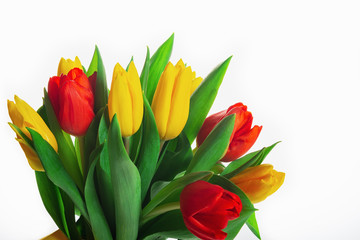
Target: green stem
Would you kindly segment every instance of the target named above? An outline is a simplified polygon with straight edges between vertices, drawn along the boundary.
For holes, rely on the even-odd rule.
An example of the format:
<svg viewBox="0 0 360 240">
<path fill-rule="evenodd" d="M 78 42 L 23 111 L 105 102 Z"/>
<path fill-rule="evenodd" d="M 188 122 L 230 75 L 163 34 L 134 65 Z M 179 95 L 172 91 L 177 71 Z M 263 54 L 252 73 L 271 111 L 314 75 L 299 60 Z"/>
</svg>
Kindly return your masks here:
<svg viewBox="0 0 360 240">
<path fill-rule="evenodd" d="M 81 170 L 83 174 L 84 179 L 86 179 L 87 173 L 87 165 L 85 157 L 85 138 L 84 136 L 80 136 L 79 138 L 78 136 L 79 144 L 80 155 L 81 163 Z"/>
<path fill-rule="evenodd" d="M 158 216 L 164 213 L 174 210 L 180 209 L 180 203 L 178 202 L 170 202 L 172 203 L 167 203 L 155 208 L 150 212 L 147 215 L 143 216 L 142 217 L 140 221 L 140 226 L 144 225 L 145 223 Z"/>
<path fill-rule="evenodd" d="M 126 151 L 129 156 L 130 146 L 130 138 L 128 137 L 123 137 L 123 140 Z"/>
</svg>

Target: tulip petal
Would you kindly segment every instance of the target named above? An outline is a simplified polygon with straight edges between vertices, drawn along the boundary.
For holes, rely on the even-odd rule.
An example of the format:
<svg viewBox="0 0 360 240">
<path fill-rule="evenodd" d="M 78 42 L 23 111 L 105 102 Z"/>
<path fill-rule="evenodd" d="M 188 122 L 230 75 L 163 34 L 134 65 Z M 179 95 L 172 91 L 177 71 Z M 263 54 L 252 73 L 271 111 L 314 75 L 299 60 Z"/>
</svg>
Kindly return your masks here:
<svg viewBox="0 0 360 240">
<path fill-rule="evenodd" d="M 169 118 L 165 135 L 167 139 L 172 139 L 178 136 L 186 124 L 189 112 L 191 88 L 191 82 L 194 76 L 194 74 L 189 67 L 181 71 L 176 78 L 172 92 L 171 103 Z"/>
<path fill-rule="evenodd" d="M 139 128 L 141 124 L 143 115 L 143 97 L 141 87 L 140 79 L 136 68 L 133 61 L 131 61 L 128 71 L 128 76 L 129 88 L 132 100 L 132 114 L 133 126 L 132 133 L 135 133 Z"/>
<path fill-rule="evenodd" d="M 166 133 L 171 106 L 172 94 L 175 82 L 175 68 L 172 63 L 169 62 L 160 78 L 159 82 L 154 95 L 151 107 L 153 111 L 155 118 L 160 137 L 162 139 L 164 138 Z"/>
</svg>

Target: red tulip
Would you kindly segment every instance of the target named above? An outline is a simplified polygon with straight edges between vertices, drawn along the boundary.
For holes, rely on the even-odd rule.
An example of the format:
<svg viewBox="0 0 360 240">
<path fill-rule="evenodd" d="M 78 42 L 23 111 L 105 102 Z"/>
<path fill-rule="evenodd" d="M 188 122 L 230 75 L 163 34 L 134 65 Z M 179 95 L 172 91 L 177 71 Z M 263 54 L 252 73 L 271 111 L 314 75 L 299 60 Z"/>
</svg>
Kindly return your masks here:
<svg viewBox="0 0 360 240">
<path fill-rule="evenodd" d="M 50 79 L 48 85 L 48 94 L 59 123 L 63 130 L 68 133 L 77 136 L 81 136 L 85 134 L 94 116 L 94 95 L 88 79 L 82 70 L 78 68 L 71 69 L 67 75 L 55 76 Z"/>
<path fill-rule="evenodd" d="M 239 196 L 216 185 L 200 180 L 186 186 L 181 193 L 180 198 L 180 209 L 182 213 L 185 225 L 191 233 L 203 240 L 225 239 L 228 234 L 222 231 L 227 225 L 229 220 L 235 219 L 239 217 L 242 208 L 242 204 Z"/>
<path fill-rule="evenodd" d="M 232 161 L 237 159 L 243 155 L 252 147 L 259 135 L 262 128 L 262 126 L 258 126 L 256 125 L 251 129 L 253 118 L 251 112 L 247 111 L 247 107 L 241 103 L 236 103 L 228 108 L 228 109 L 214 114 L 206 118 L 197 136 L 197 145 L 199 146 L 203 143 L 205 139 L 213 129 L 221 120 L 227 116 L 232 114 L 236 114 L 234 129 L 230 139 L 229 147 L 225 155 L 220 161 L 227 162 Z"/>
</svg>

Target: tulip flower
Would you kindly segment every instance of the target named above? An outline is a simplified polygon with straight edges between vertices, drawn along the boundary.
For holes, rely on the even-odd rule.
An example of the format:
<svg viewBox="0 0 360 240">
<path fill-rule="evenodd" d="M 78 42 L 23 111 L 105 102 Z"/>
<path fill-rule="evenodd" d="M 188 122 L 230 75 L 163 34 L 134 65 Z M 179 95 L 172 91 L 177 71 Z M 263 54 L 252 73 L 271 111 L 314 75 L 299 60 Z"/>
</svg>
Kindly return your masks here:
<svg viewBox="0 0 360 240">
<path fill-rule="evenodd" d="M 61 58 L 58 68 L 58 72 L 57 76 L 61 77 L 61 74 L 66 75 L 67 75 L 69 71 L 75 68 L 83 69 L 80 61 L 78 57 L 76 56 L 74 61 L 73 61 L 70 59 L 65 60 L 64 58 Z"/>
<path fill-rule="evenodd" d="M 110 92 L 109 94 L 108 107 L 110 119 L 117 113 L 117 116 L 121 131 L 122 137 L 127 137 L 132 135 L 137 132 L 141 124 L 143 116 L 143 99 L 140 80 L 139 76 L 133 61 L 132 60 L 127 71 L 122 68 L 119 63 L 116 64 L 113 73 L 113 77 Z"/>
<path fill-rule="evenodd" d="M 252 203 L 256 203 L 260 202 L 264 200 L 269 196 L 278 190 L 283 183 L 285 178 L 285 173 L 281 172 L 278 172 L 274 170 L 272 165 L 268 164 L 264 164 L 248 168 L 241 172 L 230 180 L 240 188 L 248 197 Z"/>
<path fill-rule="evenodd" d="M 155 117 L 156 123 L 161 140 L 169 140 L 178 136 L 183 129 L 186 123 L 188 117 L 192 84 L 192 80 L 195 78 L 195 74 L 190 67 L 185 67 L 183 61 L 179 60 L 175 67 L 170 61 L 167 65 L 159 80 L 153 99 L 151 107 Z"/>
<path fill-rule="evenodd" d="M 194 78 L 192 81 L 191 92 L 192 94 L 197 88 L 203 80 L 201 77 L 196 77 L 198 78 Z"/>
<path fill-rule="evenodd" d="M 228 234 L 222 231 L 227 225 L 229 220 L 235 219 L 239 217 L 242 208 L 242 204 L 239 196 L 216 185 L 200 180 L 186 186 L 181 193 L 180 198 L 180 209 L 182 213 L 185 224 L 189 231 L 199 238 L 204 240 L 221 239 L 225 239 Z"/>
<path fill-rule="evenodd" d="M 262 126 L 255 125 L 252 129 L 251 127 L 253 119 L 251 112 L 247 111 L 247 107 L 241 103 L 236 103 L 228 108 L 228 109 L 214 114 L 206 118 L 197 136 L 197 146 L 200 146 L 212 130 L 221 120 L 227 116 L 232 114 L 236 114 L 234 129 L 230 138 L 229 145 L 228 149 L 226 153 L 220 161 L 227 162 L 235 160 L 243 155 L 252 147 L 259 135 L 262 128 Z"/>
<path fill-rule="evenodd" d="M 91 122 L 95 115 L 93 110 L 94 106 L 94 95 L 88 79 L 82 70 L 78 68 L 75 68 L 70 70 L 67 75 L 62 74 L 60 77 L 56 76 L 50 78 L 48 85 L 48 93 L 51 103 L 60 125 L 65 132 L 77 136 L 84 136 Z"/>
<path fill-rule="evenodd" d="M 11 101 L 7 101 L 9 115 L 11 119 L 13 124 L 19 128 L 29 139 L 32 139 L 30 134 L 26 127 L 28 127 L 38 132 L 54 149 L 56 151 L 58 150 L 58 146 L 56 140 L 54 136 L 44 121 L 39 114 L 24 101 L 17 96 L 14 96 L 15 102 Z M 23 150 L 28 160 L 29 164 L 31 168 L 37 171 L 44 171 L 43 167 L 37 154 L 35 151 L 17 131 L 16 129 L 12 127 L 17 135 L 16 139 L 19 143 Z"/>
</svg>

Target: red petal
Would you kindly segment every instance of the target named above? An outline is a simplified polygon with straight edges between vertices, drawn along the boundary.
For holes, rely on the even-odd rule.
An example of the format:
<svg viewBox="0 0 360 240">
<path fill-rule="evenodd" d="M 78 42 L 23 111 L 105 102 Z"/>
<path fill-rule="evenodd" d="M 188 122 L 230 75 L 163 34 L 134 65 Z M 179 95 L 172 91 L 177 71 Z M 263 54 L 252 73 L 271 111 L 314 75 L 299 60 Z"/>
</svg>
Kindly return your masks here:
<svg viewBox="0 0 360 240">
<path fill-rule="evenodd" d="M 54 111 L 57 116 L 58 116 L 59 110 L 59 87 L 60 77 L 54 76 L 49 79 L 48 86 L 48 95 Z"/>
</svg>

